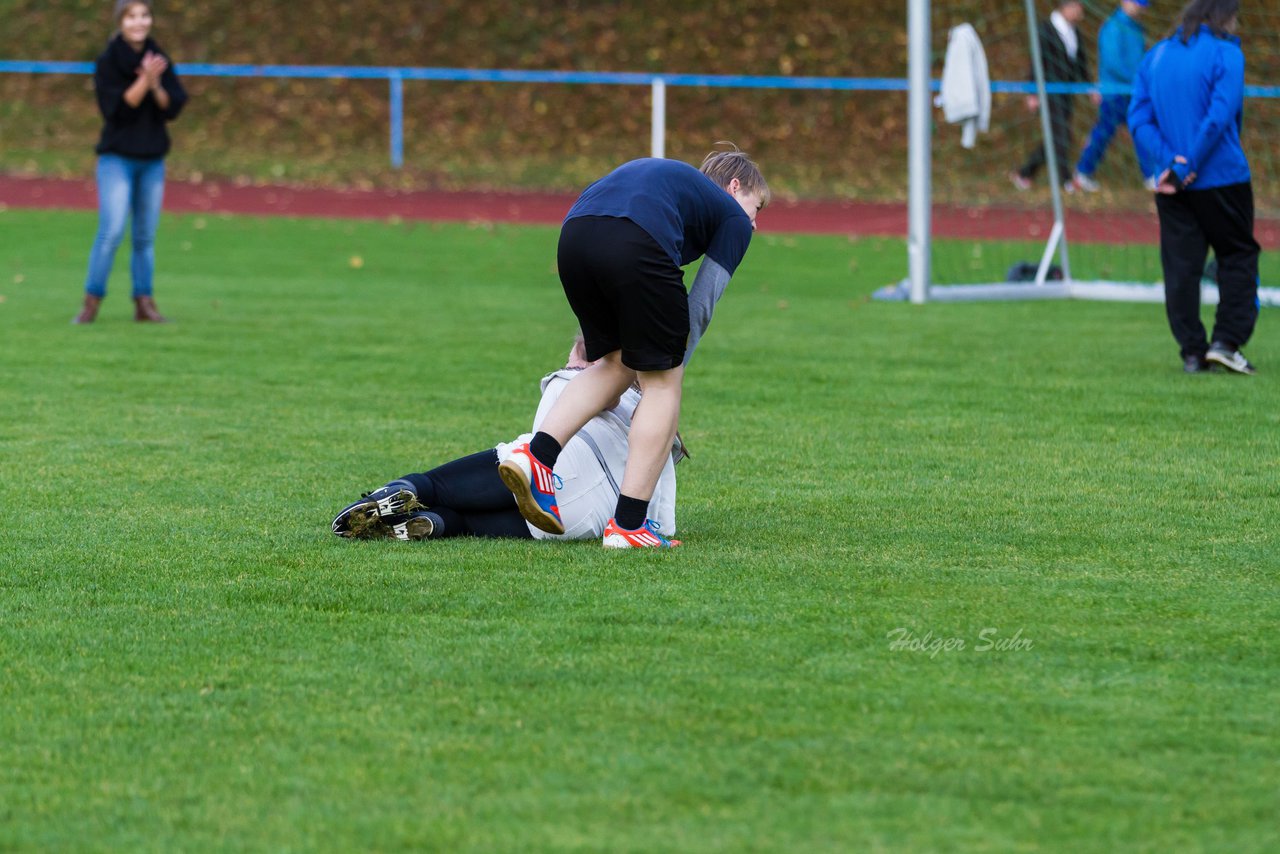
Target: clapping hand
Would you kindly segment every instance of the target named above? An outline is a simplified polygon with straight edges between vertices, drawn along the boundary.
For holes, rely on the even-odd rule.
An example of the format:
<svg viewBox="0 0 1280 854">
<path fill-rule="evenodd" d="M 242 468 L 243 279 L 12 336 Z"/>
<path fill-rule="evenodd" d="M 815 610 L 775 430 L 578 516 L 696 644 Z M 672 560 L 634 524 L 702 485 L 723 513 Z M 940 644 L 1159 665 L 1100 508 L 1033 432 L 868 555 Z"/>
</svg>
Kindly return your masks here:
<svg viewBox="0 0 1280 854">
<path fill-rule="evenodd" d="M 168 63 L 164 56 L 149 51 L 144 55 L 138 70 L 139 75 L 146 76 L 149 88 L 154 89 L 160 86 L 161 77 L 168 67 Z"/>
</svg>

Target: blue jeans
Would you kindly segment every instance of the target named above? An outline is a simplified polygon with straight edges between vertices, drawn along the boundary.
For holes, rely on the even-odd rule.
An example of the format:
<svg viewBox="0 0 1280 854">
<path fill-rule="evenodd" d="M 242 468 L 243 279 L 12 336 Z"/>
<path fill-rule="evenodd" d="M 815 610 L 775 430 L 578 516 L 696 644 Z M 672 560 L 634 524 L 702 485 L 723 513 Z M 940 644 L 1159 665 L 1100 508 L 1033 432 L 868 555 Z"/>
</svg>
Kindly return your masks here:
<svg viewBox="0 0 1280 854">
<path fill-rule="evenodd" d="M 165 168 L 164 158 L 133 158 L 110 154 L 99 155 L 96 174 L 99 200 L 99 228 L 90 254 L 85 291 L 89 295 L 104 297 L 117 249 L 123 239 L 127 220 L 132 216 L 132 243 L 131 266 L 133 297 L 151 296 L 154 268 L 154 241 L 163 199 Z"/>
<path fill-rule="evenodd" d="M 1127 125 L 1127 113 L 1130 100 L 1129 96 L 1104 96 L 1100 106 L 1098 119 L 1091 132 L 1088 144 L 1082 154 L 1077 166 L 1077 171 L 1086 176 L 1092 176 L 1100 164 L 1119 125 Z"/>
</svg>

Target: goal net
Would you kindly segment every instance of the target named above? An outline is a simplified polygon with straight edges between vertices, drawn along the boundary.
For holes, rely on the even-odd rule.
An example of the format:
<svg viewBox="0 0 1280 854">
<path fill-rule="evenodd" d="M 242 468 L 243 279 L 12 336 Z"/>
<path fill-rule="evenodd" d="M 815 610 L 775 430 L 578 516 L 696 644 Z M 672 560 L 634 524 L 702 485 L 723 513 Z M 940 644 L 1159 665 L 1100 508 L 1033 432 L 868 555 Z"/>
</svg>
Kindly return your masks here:
<svg viewBox="0 0 1280 854">
<path fill-rule="evenodd" d="M 1054 239 L 1055 208 L 1049 167 L 1039 168 L 1025 180 L 1030 153 L 1042 148 L 1044 117 L 1026 103 L 1034 88 L 1030 28 L 1025 0 L 933 0 L 929 17 L 929 77 L 940 80 L 952 29 L 971 24 L 981 41 L 992 86 L 990 128 L 970 148 L 964 146 L 962 125 L 946 124 L 943 109 L 932 107 L 929 183 L 929 273 L 934 286 L 1004 283 L 1033 279 L 1038 271 L 1051 285 L 1063 277 L 1082 286 L 1065 295 L 1120 299 L 1161 299 L 1158 226 L 1154 203 L 1123 118 L 1100 159 L 1096 142 L 1086 165 L 1093 183 L 1087 190 L 1069 183 L 1060 188 L 1062 240 Z M 1246 57 L 1246 93 L 1243 143 L 1251 164 L 1258 220 L 1256 234 L 1264 249 L 1261 284 L 1280 285 L 1280 270 L 1265 250 L 1280 246 L 1280 134 L 1274 133 L 1280 114 L 1280 5 L 1249 4 L 1242 13 L 1240 34 Z M 1085 91 L 1067 96 L 1072 111 L 1064 172 L 1074 176 L 1103 111 Z M 1099 31 L 1120 3 L 1086 0 L 1084 21 L 1078 26 L 1091 84 L 1098 79 Z M 1169 34 L 1183 4 L 1177 0 L 1154 0 L 1140 18 L 1148 47 Z M 1049 0 L 1036 0 L 1036 24 L 1057 7 Z M 1099 289 L 1089 294 L 1091 283 L 1143 286 Z M 947 298 L 947 287 L 933 287 L 929 298 Z"/>
</svg>

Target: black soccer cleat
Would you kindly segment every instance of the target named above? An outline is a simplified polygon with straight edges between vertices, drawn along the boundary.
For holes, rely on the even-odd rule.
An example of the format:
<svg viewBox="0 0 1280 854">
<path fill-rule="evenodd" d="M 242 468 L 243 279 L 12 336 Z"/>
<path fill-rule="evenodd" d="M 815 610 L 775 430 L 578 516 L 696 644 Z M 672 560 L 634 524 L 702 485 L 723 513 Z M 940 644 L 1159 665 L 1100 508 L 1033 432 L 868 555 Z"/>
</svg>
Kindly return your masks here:
<svg viewBox="0 0 1280 854">
<path fill-rule="evenodd" d="M 435 522 L 431 513 L 424 511 L 417 511 L 401 517 L 395 518 L 404 520 L 392 522 L 388 519 L 390 534 L 393 538 L 406 541 L 416 541 L 430 538 L 435 531 Z"/>
<path fill-rule="evenodd" d="M 391 538 L 410 539 L 410 537 L 396 537 L 394 526 L 406 523 L 406 516 L 424 506 L 418 499 L 414 486 L 406 480 L 396 480 L 362 496 L 361 500 L 348 505 L 332 521 L 332 531 L 335 535 L 346 538 L 370 539 Z"/>
</svg>

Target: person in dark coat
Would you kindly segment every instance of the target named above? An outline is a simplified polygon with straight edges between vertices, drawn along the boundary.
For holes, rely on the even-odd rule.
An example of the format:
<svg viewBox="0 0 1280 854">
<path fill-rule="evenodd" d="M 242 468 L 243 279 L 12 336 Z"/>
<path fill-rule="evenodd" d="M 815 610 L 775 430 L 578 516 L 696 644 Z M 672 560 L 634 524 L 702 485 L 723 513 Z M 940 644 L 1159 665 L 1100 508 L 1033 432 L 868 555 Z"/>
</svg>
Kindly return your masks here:
<svg viewBox="0 0 1280 854">
<path fill-rule="evenodd" d="M 139 322 L 165 322 L 153 299 L 154 243 L 163 197 L 166 158 L 171 146 L 166 124 L 178 117 L 188 97 L 167 55 L 150 36 L 153 20 L 150 0 L 119 0 L 114 8 L 118 30 L 96 62 L 94 80 L 98 106 L 105 120 L 96 150 L 98 157 L 96 174 L 100 216 L 98 232 L 91 251 L 86 279 L 84 305 L 72 323 L 93 323 L 105 294 L 115 254 L 123 239 L 127 220 L 132 219 L 132 247 L 131 268 L 135 318 Z"/>
<path fill-rule="evenodd" d="M 1085 15 L 1083 3 L 1076 0 L 1061 3 L 1037 28 L 1045 83 L 1084 83 L 1090 80 L 1086 47 L 1078 28 Z M 1061 184 L 1070 189 L 1073 170 L 1069 159 L 1071 148 L 1071 123 L 1074 107 L 1074 95 L 1050 93 L 1047 97 L 1052 139 Z M 1045 146 L 1041 143 L 1029 153 L 1023 164 L 1008 176 L 1019 190 L 1029 189 L 1033 179 L 1046 162 Z M 1032 95 L 1027 97 L 1027 107 L 1032 113 L 1040 109 L 1039 96 Z"/>
</svg>

